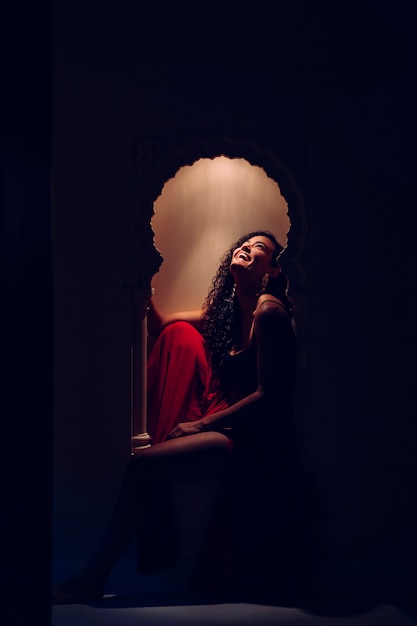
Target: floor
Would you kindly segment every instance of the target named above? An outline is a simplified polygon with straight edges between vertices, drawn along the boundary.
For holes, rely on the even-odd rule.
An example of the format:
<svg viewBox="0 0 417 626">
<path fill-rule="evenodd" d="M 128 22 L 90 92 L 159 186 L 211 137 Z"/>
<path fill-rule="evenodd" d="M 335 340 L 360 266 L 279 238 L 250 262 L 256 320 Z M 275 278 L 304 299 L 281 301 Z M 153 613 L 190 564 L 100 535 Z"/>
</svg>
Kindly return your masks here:
<svg viewBox="0 0 417 626">
<path fill-rule="evenodd" d="M 398 578 L 391 573 L 383 578 L 384 582 L 376 586 L 370 582 L 375 580 L 375 571 L 362 572 L 362 578 L 356 586 L 345 582 L 352 579 L 346 571 L 343 576 L 331 576 L 325 585 L 318 585 L 313 608 L 301 608 L 290 606 L 271 606 L 246 603 L 224 604 L 211 604 L 186 592 L 185 584 L 193 562 L 181 561 L 173 571 L 149 576 L 141 576 L 135 572 L 134 562 L 130 557 L 119 561 L 108 582 L 107 593 L 102 602 L 85 605 L 72 605 L 52 606 L 52 626 L 127 626 L 131 625 L 160 626 L 208 626 L 212 625 L 221 626 L 247 625 L 258 626 L 270 625 L 285 626 L 348 626 L 417 626 L 417 610 L 413 591 L 408 582 L 394 583 Z M 74 559 L 56 559 L 53 564 L 53 581 L 61 580 L 79 571 L 84 562 Z M 378 592 L 363 592 L 378 587 Z"/>
</svg>

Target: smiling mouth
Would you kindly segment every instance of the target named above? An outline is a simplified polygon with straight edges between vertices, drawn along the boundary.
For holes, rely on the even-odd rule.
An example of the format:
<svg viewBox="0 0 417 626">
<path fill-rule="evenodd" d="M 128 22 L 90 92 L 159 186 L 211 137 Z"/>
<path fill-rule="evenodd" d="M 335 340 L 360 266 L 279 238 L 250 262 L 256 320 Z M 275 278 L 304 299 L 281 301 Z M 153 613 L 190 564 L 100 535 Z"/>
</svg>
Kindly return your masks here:
<svg viewBox="0 0 417 626">
<path fill-rule="evenodd" d="M 237 256 L 239 258 L 241 258 L 246 261 L 250 261 L 250 256 L 249 254 L 244 252 L 239 252 Z"/>
</svg>

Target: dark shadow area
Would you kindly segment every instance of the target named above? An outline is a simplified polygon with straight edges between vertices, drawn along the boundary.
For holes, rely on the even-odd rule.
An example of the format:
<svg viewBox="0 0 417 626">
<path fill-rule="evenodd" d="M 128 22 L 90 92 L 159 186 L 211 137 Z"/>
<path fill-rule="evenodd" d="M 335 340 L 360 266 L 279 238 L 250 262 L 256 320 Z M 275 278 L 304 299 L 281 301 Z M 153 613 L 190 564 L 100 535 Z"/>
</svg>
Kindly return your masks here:
<svg viewBox="0 0 417 626">
<path fill-rule="evenodd" d="M 0 21 L 2 48 L 1 70 L 2 82 L 2 108 L 0 120 L 0 244 L 1 266 L 1 337 L 0 344 L 2 383 L 0 410 L 2 426 L 1 487 L 2 526 L 2 595 L 1 622 L 8 626 L 19 626 L 32 623 L 47 626 L 50 622 L 49 592 L 50 587 L 51 532 L 52 394 L 52 310 L 51 209 L 50 198 L 51 156 L 51 51 L 50 2 L 42 0 L 35 4 L 25 0 L 20 4 L 8 3 L 2 6 Z"/>
<path fill-rule="evenodd" d="M 194 596 L 185 592 L 176 592 L 160 592 L 131 594 L 125 595 L 111 595 L 105 596 L 103 600 L 99 602 L 93 602 L 85 603 L 89 606 L 102 609 L 150 607 L 188 606 L 190 605 L 197 606 L 207 604 L 207 599 Z M 52 602 L 52 605 L 59 606 L 59 603 Z"/>
<path fill-rule="evenodd" d="M 150 592 L 107 595 L 102 601 L 86 603 L 85 605 L 103 610 L 152 607 L 211 606 L 218 604 L 248 604 L 268 607 L 296 609 L 308 615 L 327 618 L 332 617 L 337 618 L 361 616 L 382 605 L 394 606 L 405 615 L 417 619 L 417 600 L 415 592 L 417 579 L 411 569 L 378 571 L 353 566 L 351 571 L 337 571 L 337 567 L 323 566 L 320 571 L 316 571 L 304 593 L 292 598 L 266 598 L 261 600 L 245 596 L 221 602 L 183 590 L 165 591 L 156 590 Z"/>
<path fill-rule="evenodd" d="M 339 617 L 362 614 L 379 605 L 390 605 L 396 607 L 409 616 L 417 617 L 417 601 L 415 593 L 417 579 L 415 573 L 404 571 L 396 572 L 371 570 L 357 566 L 350 571 L 339 571 L 329 568 L 324 568 L 312 579 L 310 587 L 300 607 L 315 615 Z"/>
</svg>

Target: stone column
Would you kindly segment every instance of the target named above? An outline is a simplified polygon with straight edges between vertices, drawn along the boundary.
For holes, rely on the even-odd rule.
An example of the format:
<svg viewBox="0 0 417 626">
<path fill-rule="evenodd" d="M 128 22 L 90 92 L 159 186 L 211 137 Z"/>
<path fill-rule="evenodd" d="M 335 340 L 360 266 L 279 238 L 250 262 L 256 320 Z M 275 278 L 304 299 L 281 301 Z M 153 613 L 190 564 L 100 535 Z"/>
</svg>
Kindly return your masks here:
<svg viewBox="0 0 417 626">
<path fill-rule="evenodd" d="M 147 291 L 134 289 L 131 296 L 132 300 L 132 332 L 131 355 L 131 453 L 132 455 L 139 449 L 150 446 L 150 437 L 147 431 L 147 380 L 146 376 L 147 368 L 147 305 L 150 295 Z"/>
</svg>

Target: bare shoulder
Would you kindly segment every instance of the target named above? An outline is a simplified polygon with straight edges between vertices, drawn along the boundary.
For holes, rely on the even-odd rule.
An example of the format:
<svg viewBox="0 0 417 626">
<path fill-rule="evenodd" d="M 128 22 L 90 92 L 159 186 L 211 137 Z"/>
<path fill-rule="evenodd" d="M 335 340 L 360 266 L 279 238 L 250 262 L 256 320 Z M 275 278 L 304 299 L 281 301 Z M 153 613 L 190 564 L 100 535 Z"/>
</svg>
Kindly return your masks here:
<svg viewBox="0 0 417 626">
<path fill-rule="evenodd" d="M 291 317 L 283 303 L 277 298 L 273 296 L 265 294 L 260 296 L 254 316 L 254 329 L 258 342 L 259 346 L 264 346 L 268 350 L 274 350 L 277 346 L 277 341 L 281 346 L 283 340 L 292 337 L 293 331 Z"/>
<path fill-rule="evenodd" d="M 286 309 L 283 303 L 279 299 L 274 296 L 268 294 L 264 294 L 259 297 L 257 305 L 254 314 L 256 320 L 272 316 L 274 317 L 279 316 L 283 316 L 288 317 Z"/>
</svg>

